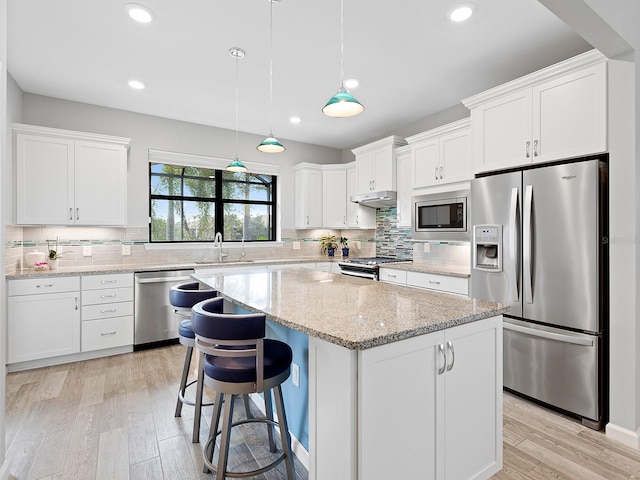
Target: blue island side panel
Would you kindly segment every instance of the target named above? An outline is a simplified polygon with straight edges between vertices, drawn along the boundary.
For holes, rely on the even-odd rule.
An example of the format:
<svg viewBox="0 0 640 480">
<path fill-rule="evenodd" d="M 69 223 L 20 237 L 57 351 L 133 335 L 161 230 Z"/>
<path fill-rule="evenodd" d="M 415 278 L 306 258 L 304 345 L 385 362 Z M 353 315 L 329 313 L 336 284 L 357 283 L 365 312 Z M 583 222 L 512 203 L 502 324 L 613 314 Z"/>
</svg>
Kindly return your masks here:
<svg viewBox="0 0 640 480">
<path fill-rule="evenodd" d="M 309 450 L 309 418 L 308 357 L 308 335 L 267 320 L 267 338 L 279 340 L 289 345 L 293 352 L 293 362 L 299 366 L 299 388 L 293 385 L 291 376 L 282 384 L 282 388 L 289 430 L 307 450 Z M 236 305 L 234 310 L 238 313 L 252 313 Z"/>
</svg>

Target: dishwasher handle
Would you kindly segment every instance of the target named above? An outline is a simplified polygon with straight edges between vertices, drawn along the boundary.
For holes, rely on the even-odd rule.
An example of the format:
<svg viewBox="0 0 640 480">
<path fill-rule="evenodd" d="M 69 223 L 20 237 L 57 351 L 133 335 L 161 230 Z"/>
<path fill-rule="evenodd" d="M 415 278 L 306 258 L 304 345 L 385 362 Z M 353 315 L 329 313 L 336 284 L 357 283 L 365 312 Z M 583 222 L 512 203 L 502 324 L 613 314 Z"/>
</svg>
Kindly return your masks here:
<svg viewBox="0 0 640 480">
<path fill-rule="evenodd" d="M 141 278 L 135 278 L 136 283 L 140 284 L 159 283 L 166 283 L 180 281 L 185 281 L 193 279 L 189 276 L 177 276 L 175 277 L 163 277 Z"/>
</svg>

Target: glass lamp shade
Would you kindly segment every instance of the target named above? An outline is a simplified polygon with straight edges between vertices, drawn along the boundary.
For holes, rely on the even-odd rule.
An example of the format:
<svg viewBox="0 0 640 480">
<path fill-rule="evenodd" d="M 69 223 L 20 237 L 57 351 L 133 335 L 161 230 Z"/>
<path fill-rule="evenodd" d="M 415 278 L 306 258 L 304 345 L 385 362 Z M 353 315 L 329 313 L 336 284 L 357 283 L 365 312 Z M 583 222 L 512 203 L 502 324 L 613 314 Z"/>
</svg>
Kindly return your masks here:
<svg viewBox="0 0 640 480">
<path fill-rule="evenodd" d="M 272 134 L 268 134 L 270 135 L 264 139 L 261 144 L 256 147 L 259 151 L 267 153 L 279 153 L 285 150 L 285 148 Z"/>
<path fill-rule="evenodd" d="M 248 168 L 247 170 L 246 166 L 237 158 L 229 164 L 226 168 L 227 171 L 235 172 L 239 173 L 240 172 L 247 172 Z"/>
<path fill-rule="evenodd" d="M 327 103 L 322 110 L 324 114 L 333 117 L 339 117 L 341 118 L 354 116 L 362 112 L 364 109 L 363 105 L 358 102 L 346 89 L 342 84 L 338 91 Z"/>
</svg>

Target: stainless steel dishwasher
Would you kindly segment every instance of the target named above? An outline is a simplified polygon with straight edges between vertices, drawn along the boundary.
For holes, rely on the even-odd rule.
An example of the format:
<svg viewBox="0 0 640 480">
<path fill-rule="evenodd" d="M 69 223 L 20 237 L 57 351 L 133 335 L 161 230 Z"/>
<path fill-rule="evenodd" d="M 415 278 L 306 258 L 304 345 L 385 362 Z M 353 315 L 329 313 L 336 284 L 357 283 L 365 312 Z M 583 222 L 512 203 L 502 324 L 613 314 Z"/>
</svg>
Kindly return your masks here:
<svg viewBox="0 0 640 480">
<path fill-rule="evenodd" d="M 146 348 L 155 344 L 169 343 L 178 338 L 178 330 L 179 322 L 169 302 L 169 291 L 172 286 L 192 279 L 190 275 L 194 273 L 193 269 L 181 270 L 146 272 L 135 273 L 134 295 L 134 349 Z"/>
</svg>

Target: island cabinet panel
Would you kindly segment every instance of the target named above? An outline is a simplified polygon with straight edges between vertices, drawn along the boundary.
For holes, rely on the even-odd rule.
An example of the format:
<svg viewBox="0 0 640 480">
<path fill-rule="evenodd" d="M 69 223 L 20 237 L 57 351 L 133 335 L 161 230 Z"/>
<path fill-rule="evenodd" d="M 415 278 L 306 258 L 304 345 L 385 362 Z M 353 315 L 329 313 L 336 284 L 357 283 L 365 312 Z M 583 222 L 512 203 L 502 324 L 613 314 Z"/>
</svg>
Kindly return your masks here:
<svg viewBox="0 0 640 480">
<path fill-rule="evenodd" d="M 443 400 L 436 397 L 443 395 L 443 376 L 438 374 L 438 370 L 445 362 L 439 354 L 438 346 L 444 342 L 444 332 L 438 332 L 361 351 L 361 374 L 359 378 L 359 446 L 360 453 L 359 480 L 393 479 L 398 478 L 432 480 L 437 478 L 438 437 L 443 433 L 438 431 L 438 408 Z"/>
<path fill-rule="evenodd" d="M 371 480 L 395 478 L 411 478 L 449 480 L 487 479 L 502 468 L 502 350 L 501 317 L 493 318 L 454 327 L 441 331 L 361 351 L 359 362 L 358 428 L 359 480 Z"/>
<path fill-rule="evenodd" d="M 339 346 L 314 337 L 309 337 L 309 478 L 313 480 L 337 479 L 346 480 L 357 480 L 357 352 Z"/>
</svg>

